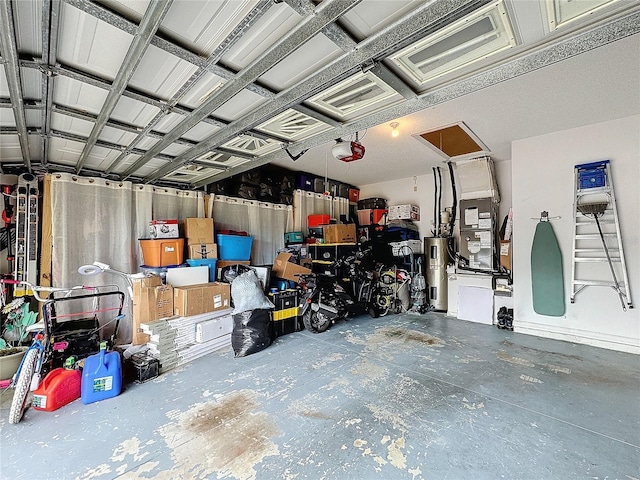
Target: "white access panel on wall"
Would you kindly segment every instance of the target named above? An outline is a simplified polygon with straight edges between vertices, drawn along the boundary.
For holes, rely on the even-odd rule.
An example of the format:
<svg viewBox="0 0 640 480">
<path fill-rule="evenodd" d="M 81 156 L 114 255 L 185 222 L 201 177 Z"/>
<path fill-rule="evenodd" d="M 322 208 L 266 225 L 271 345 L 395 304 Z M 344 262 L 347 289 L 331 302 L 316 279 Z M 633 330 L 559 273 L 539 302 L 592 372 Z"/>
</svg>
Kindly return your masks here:
<svg viewBox="0 0 640 480">
<path fill-rule="evenodd" d="M 493 324 L 493 290 L 489 288 L 469 286 L 460 286 L 458 290 L 458 319 L 471 321 L 491 325 Z"/>
<path fill-rule="evenodd" d="M 469 272 L 467 273 L 456 269 L 452 266 L 447 268 L 448 284 L 447 297 L 448 301 L 447 316 L 452 317 L 458 317 L 459 313 L 459 291 L 460 287 L 473 286 L 488 289 L 492 292 L 492 277 L 486 274 Z"/>
</svg>

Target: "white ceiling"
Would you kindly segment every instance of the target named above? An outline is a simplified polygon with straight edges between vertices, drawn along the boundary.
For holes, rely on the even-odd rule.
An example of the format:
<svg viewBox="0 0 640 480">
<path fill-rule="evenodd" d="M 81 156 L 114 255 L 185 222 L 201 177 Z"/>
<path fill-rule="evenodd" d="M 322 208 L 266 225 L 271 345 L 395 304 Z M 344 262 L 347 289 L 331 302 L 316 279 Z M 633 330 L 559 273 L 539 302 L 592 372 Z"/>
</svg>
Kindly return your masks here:
<svg viewBox="0 0 640 480">
<path fill-rule="evenodd" d="M 346 164 L 331 157 L 332 143 L 314 147 L 294 163 L 289 159 L 276 160 L 275 164 L 324 176 L 327 166 L 331 178 L 351 184 L 364 185 L 431 173 L 432 166 L 441 165 L 444 159 L 412 135 L 462 121 L 477 135 L 490 150 L 493 160 L 498 161 L 511 160 L 511 141 L 615 119 L 640 113 L 640 35 L 630 37 L 524 75 L 397 119 L 400 135 L 392 139 L 390 121 L 367 130 L 362 141 L 366 149 L 365 158 Z"/>
<path fill-rule="evenodd" d="M 6 27 L 0 31 L 0 167 L 4 173 L 31 171 L 68 171 L 143 182 L 196 188 L 269 162 L 359 185 L 425 174 L 444 159 L 412 135 L 462 121 L 485 143 L 495 161 L 510 159 L 511 141 L 640 113 L 640 3 L 632 0 L 604 0 L 604 5 L 556 27 L 555 20 L 593 7 L 598 1 L 462 0 L 225 0 L 132 1 L 128 0 L 36 0 L 32 2 L 0 0 L 0 18 Z M 347 164 L 332 157 L 331 150 L 336 138 L 354 139 L 356 131 L 366 150 L 364 158 Z M 481 36 L 466 39 L 486 50 L 462 46 L 446 51 L 475 24 L 497 28 Z M 404 67 L 402 62 L 420 57 L 419 49 L 436 54 L 422 71 Z M 400 136 L 391 139 L 391 121 L 399 122 Z M 492 12 L 491 21 L 477 15 Z M 489 53 L 494 41 L 498 52 Z M 548 14 L 556 8 L 560 16 Z"/>
</svg>

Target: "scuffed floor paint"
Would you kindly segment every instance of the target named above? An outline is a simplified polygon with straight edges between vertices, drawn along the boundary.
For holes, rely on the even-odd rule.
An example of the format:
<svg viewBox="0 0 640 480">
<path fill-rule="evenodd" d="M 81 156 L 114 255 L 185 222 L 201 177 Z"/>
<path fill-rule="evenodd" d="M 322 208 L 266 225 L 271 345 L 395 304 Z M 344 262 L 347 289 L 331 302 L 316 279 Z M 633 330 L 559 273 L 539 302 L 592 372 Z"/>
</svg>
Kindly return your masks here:
<svg viewBox="0 0 640 480">
<path fill-rule="evenodd" d="M 526 359 L 512 356 L 502 350 L 498 352 L 497 357 L 501 360 L 512 364 L 529 367 L 535 367 L 535 364 Z"/>
<path fill-rule="evenodd" d="M 390 316 L 339 323 L 320 336 L 301 331 L 279 339 L 266 351 L 237 360 L 229 350 L 201 359 L 193 365 L 162 374 L 160 379 L 127 389 L 119 397 L 87 406 L 78 403 L 51 413 L 29 411 L 19 426 L 0 424 L 2 437 L 0 477 L 32 480 L 23 464 L 46 457 L 51 474 L 40 478 L 91 480 L 204 480 L 225 479 L 342 480 L 346 479 L 419 480 L 438 478 L 637 478 L 637 468 L 628 459 L 637 458 L 639 439 L 628 402 L 603 403 L 594 382 L 607 387 L 607 399 L 619 389 L 617 398 L 636 399 L 638 380 L 627 357 L 584 348 L 568 347 L 552 342 L 549 352 L 537 347 L 550 343 L 483 326 L 450 319 Z M 38 438 L 29 440 L 33 455 L 25 459 L 21 443 L 37 428 Z M 625 359 L 625 369 L 615 366 Z M 619 420 L 614 427 L 608 418 Z"/>
<path fill-rule="evenodd" d="M 151 462 L 123 475 L 120 479 L 152 479 L 159 480 L 183 478 L 196 479 L 206 479 L 216 474 L 218 478 L 231 478 L 241 480 L 252 480 L 256 478 L 255 465 L 261 462 L 265 457 L 279 454 L 278 446 L 270 440 L 279 434 L 279 430 L 272 418 L 267 414 L 259 410 L 258 395 L 254 392 L 246 390 L 232 392 L 217 399 L 194 405 L 184 412 L 174 411 L 168 412 L 168 416 L 172 421 L 157 430 L 164 440 L 169 450 L 175 466 L 153 476 L 146 475 L 154 470 L 158 463 Z M 144 455 L 134 448 L 139 445 L 135 438 L 123 443 L 114 453 L 112 459 L 122 460 L 127 453 L 139 458 Z"/>
</svg>

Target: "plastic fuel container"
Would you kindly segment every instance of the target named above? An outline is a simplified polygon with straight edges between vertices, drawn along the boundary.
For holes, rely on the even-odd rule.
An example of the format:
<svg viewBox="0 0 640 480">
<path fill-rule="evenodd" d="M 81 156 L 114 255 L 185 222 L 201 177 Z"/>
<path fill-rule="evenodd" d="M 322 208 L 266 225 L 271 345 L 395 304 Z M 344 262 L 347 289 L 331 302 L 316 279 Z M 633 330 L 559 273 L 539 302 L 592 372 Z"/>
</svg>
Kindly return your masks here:
<svg viewBox="0 0 640 480">
<path fill-rule="evenodd" d="M 81 397 L 81 387 L 82 377 L 79 370 L 69 370 L 62 368 L 57 368 L 49 372 L 38 388 L 34 391 L 33 402 L 34 409 L 45 411 L 53 411 Z"/>
<path fill-rule="evenodd" d="M 122 369 L 120 356 L 118 352 L 106 352 L 106 344 L 103 342 L 99 353 L 86 358 L 82 375 L 81 400 L 83 404 L 88 404 L 116 396 L 120 394 L 122 386 Z"/>
</svg>

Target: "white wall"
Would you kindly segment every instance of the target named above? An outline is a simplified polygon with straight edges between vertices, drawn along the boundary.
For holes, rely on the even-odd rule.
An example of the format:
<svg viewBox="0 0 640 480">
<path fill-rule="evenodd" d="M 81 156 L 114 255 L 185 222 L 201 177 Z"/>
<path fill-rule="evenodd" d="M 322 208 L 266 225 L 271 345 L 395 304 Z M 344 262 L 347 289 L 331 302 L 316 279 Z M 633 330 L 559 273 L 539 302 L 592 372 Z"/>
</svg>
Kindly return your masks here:
<svg viewBox="0 0 640 480">
<path fill-rule="evenodd" d="M 610 158 L 623 243 L 626 258 L 632 298 L 636 304 L 640 299 L 640 255 L 639 251 L 640 207 L 640 115 L 517 141 L 512 143 L 512 189 L 514 216 L 513 264 L 514 268 L 514 326 L 516 331 L 635 353 L 640 353 L 640 311 L 637 307 L 624 313 L 614 289 L 603 287 L 587 287 L 576 296 L 574 304 L 570 304 L 573 225 L 574 165 Z M 533 310 L 530 277 L 530 249 L 537 222 L 530 218 L 538 218 L 543 210 L 548 210 L 550 217 L 562 217 L 552 222 L 563 256 L 566 314 L 562 317 L 549 317 L 536 314 Z"/>
<path fill-rule="evenodd" d="M 388 205 L 411 204 L 419 206 L 421 213 L 421 222 L 415 222 L 419 227 L 421 238 L 432 236 L 434 216 L 434 178 L 432 174 L 386 182 L 359 186 L 360 190 L 360 198 L 379 197 L 387 199 Z M 507 161 L 495 162 L 495 171 L 501 198 L 498 213 L 498 227 L 504 218 L 508 213 L 511 206 L 511 162 Z M 441 210 L 447 207 L 451 207 L 453 202 L 449 171 L 447 165 L 443 163 L 441 168 L 442 182 Z M 456 177 L 456 183 L 458 202 L 460 197 L 460 186 Z M 459 224 L 460 212 L 457 210 L 456 228 Z"/>
<path fill-rule="evenodd" d="M 434 184 L 433 175 L 424 175 L 369 185 L 360 186 L 360 199 L 375 197 L 387 198 L 387 205 L 393 205 L 410 204 L 418 206 L 420 210 L 421 220 L 415 222 L 418 226 L 421 239 L 432 235 L 434 215 L 433 211 L 434 201 Z M 449 178 L 448 168 L 445 164 L 441 167 L 442 177 L 442 189 L 441 208 L 452 206 L 452 197 Z"/>
<path fill-rule="evenodd" d="M 640 116 L 633 116 L 618 120 L 516 141 L 512 144 L 512 160 L 495 163 L 496 174 L 501 197 L 498 219 L 500 223 L 512 205 L 514 212 L 513 264 L 514 290 L 514 328 L 519 332 L 640 354 L 640 309 L 636 308 L 623 312 L 616 292 L 604 287 L 588 287 L 577 296 L 574 304 L 570 304 L 574 165 L 604 159 L 611 159 L 618 210 L 632 298 L 636 305 L 640 299 Z M 542 210 L 562 218 L 552 223 L 563 254 L 566 312 L 565 317 L 547 317 L 536 314 L 533 309 L 531 291 L 530 249 L 537 221 Z M 419 205 L 422 219 L 418 223 L 421 237 L 430 236 L 432 227 L 434 182 L 432 174 L 361 186 L 361 198 L 385 197 L 390 205 L 408 203 Z M 452 201 L 448 169 L 443 165 L 442 206 L 450 206 Z"/>
</svg>

